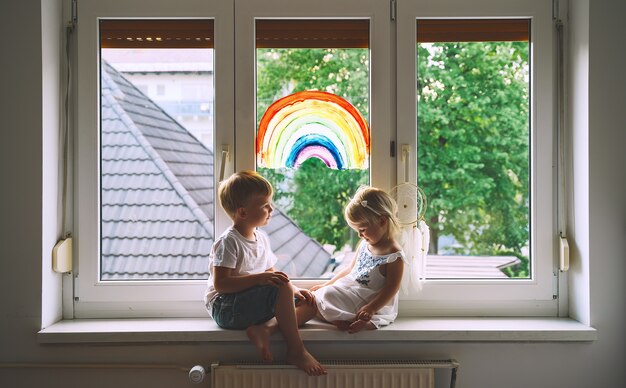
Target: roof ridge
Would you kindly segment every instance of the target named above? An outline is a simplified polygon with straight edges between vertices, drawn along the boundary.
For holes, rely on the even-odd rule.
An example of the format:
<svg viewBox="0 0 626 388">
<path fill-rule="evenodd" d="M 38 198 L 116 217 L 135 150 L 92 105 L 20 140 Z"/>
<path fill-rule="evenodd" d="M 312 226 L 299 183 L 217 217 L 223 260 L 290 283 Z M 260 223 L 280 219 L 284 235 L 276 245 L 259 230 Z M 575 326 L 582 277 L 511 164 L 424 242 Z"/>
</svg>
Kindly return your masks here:
<svg viewBox="0 0 626 388">
<path fill-rule="evenodd" d="M 128 86 L 132 88 L 138 95 L 142 97 L 151 103 L 150 108 L 154 108 L 154 110 L 158 111 L 166 116 L 169 120 L 180 128 L 184 132 L 188 134 L 195 140 L 197 144 L 206 150 L 209 154 L 213 155 L 213 151 L 211 150 L 203 143 L 198 139 L 174 118 L 158 104 L 156 103 L 148 96 L 138 88 L 136 87 L 134 83 L 130 81 L 120 72 L 116 68 L 111 65 L 104 59 L 102 61 L 107 69 L 109 69 L 126 82 Z M 117 90 L 123 95 L 126 95 L 121 89 L 117 83 L 107 74 L 111 80 Z M 140 106 L 134 103 L 128 102 L 136 106 Z M 105 70 L 104 74 L 105 73 L 109 70 Z"/>
<path fill-rule="evenodd" d="M 207 232 L 209 236 L 214 236 L 213 223 L 191 196 L 187 190 L 180 182 L 177 176 L 169 167 L 169 166 L 146 138 L 113 95 L 112 90 L 102 88 L 102 98 L 109 102 L 111 107 L 124 123 L 140 145 L 144 148 L 145 152 L 152 158 L 155 164 L 162 172 L 165 178 L 172 186 L 176 192 L 198 220 L 198 221 Z M 115 85 L 114 88 L 121 92 L 106 70 L 102 72 L 103 78 L 108 78 L 108 86 Z M 107 66 L 115 71 L 110 65 L 106 64 Z"/>
</svg>

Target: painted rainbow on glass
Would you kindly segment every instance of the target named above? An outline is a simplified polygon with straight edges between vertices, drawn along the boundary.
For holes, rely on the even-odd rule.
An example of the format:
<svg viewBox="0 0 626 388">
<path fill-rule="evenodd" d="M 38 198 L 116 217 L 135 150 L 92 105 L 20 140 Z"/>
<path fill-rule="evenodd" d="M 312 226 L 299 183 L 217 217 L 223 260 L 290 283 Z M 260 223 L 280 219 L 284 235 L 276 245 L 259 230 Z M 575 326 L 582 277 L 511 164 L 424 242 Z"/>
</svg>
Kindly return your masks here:
<svg viewBox="0 0 626 388">
<path fill-rule="evenodd" d="M 261 119 L 257 135 L 256 147 L 258 167 L 273 168 L 287 167 L 296 168 L 309 158 L 319 158 L 331 169 L 368 169 L 370 142 L 368 124 L 358 110 L 346 100 L 334 94 L 318 91 L 305 91 L 292 94 L 275 101 L 267 110 Z"/>
</svg>

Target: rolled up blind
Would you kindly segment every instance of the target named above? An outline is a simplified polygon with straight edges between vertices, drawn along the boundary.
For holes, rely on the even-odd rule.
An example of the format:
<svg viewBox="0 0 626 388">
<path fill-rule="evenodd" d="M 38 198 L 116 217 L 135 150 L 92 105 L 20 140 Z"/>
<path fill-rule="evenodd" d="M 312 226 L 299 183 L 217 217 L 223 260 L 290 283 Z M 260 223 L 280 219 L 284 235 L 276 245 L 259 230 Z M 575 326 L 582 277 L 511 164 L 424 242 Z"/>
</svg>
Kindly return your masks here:
<svg viewBox="0 0 626 388">
<path fill-rule="evenodd" d="M 117 19 L 119 20 L 100 20 L 100 39 L 102 48 L 214 48 L 214 32 L 213 27 L 214 23 L 212 19 L 143 20 Z"/>
<path fill-rule="evenodd" d="M 471 20 L 461 19 L 421 19 L 417 21 L 417 43 L 424 43 L 447 42 L 478 42 L 501 41 L 529 41 L 530 19 L 475 19 Z"/>
</svg>

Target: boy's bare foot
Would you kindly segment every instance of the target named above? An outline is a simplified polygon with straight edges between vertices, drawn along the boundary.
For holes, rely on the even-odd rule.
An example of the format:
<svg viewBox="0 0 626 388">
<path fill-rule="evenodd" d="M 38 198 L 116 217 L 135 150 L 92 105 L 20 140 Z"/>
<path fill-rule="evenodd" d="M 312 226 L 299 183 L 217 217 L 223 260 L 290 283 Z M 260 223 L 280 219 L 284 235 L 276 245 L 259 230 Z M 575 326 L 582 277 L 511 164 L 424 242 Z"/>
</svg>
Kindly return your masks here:
<svg viewBox="0 0 626 388">
<path fill-rule="evenodd" d="M 271 334 L 269 328 L 261 325 L 254 325 L 256 326 L 251 326 L 246 329 L 246 333 L 251 342 L 255 345 L 261 356 L 262 361 L 267 362 L 272 362 L 272 355 L 269 347 Z"/>
<path fill-rule="evenodd" d="M 286 362 L 297 367 L 302 370 L 310 376 L 318 376 L 327 374 L 325 369 L 306 349 L 302 349 L 302 351 L 298 352 L 294 352 L 288 351 L 286 357 Z"/>
<path fill-rule="evenodd" d="M 350 324 L 348 329 L 348 333 L 353 334 L 365 329 L 368 330 L 372 330 L 376 328 L 374 324 L 370 321 L 361 320 L 357 320 Z"/>
<path fill-rule="evenodd" d="M 340 330 L 343 331 L 347 331 L 349 328 L 352 322 L 348 321 L 337 320 L 337 321 L 330 322 Z"/>
</svg>

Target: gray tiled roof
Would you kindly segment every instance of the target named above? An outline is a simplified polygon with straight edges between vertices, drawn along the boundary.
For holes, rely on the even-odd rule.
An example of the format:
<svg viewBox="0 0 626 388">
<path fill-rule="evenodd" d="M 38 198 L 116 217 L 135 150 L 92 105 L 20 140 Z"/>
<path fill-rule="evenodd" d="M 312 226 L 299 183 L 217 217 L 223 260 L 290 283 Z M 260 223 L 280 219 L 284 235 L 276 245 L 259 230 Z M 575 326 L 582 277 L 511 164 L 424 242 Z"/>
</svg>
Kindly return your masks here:
<svg viewBox="0 0 626 388">
<path fill-rule="evenodd" d="M 145 279 L 206 279 L 208 275 L 208 255 L 214 238 L 213 153 L 109 65 L 103 62 L 102 81 L 102 146 L 101 150 L 102 224 L 102 275 L 104 280 Z M 274 250 L 279 258 L 277 269 L 287 271 L 292 276 L 307 277 L 319 277 L 327 266 L 330 256 L 319 244 L 304 234 L 280 209 L 276 209 L 267 229 Z"/>
<path fill-rule="evenodd" d="M 293 222 L 279 210 L 273 215 L 269 224 L 264 228 L 270 236 L 272 247 L 278 258 L 278 262 L 276 268 L 293 276 L 304 277 L 318 277 L 325 272 L 330 256 L 316 241 L 310 238 L 299 229 Z"/>
</svg>

